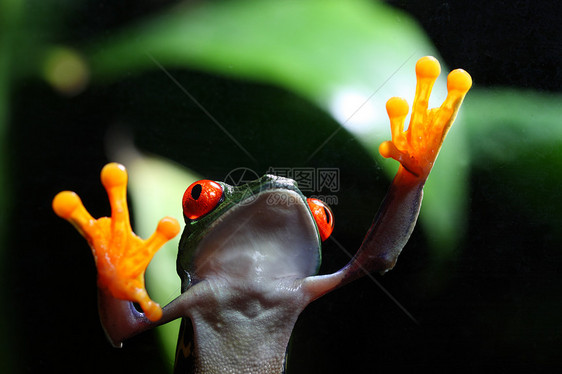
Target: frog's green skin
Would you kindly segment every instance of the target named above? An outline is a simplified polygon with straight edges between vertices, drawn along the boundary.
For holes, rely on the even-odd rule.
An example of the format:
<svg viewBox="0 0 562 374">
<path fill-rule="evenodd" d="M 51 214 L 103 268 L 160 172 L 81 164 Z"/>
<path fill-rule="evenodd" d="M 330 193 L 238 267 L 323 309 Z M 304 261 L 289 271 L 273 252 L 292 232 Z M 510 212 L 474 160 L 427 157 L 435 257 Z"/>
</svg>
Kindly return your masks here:
<svg viewBox="0 0 562 374">
<path fill-rule="evenodd" d="M 385 271 L 393 267 L 402 248 L 409 238 L 418 216 L 425 179 L 400 168 L 383 204 L 356 256 L 341 270 L 332 274 L 315 276 L 320 262 L 320 239 L 317 227 L 304 197 L 293 180 L 267 175 L 243 187 L 234 187 L 221 183 L 224 189 L 223 200 L 212 212 L 195 221 L 188 221 L 181 239 L 177 263 L 177 269 L 182 281 L 182 294 L 163 309 L 163 318 L 156 323 L 150 322 L 128 302 L 118 300 L 100 290 L 100 315 L 107 334 L 114 345 L 119 346 L 123 340 L 150 327 L 182 317 L 182 330 L 179 338 L 175 373 L 237 373 L 278 374 L 282 372 L 286 349 L 293 327 L 300 313 L 309 303 L 326 293 L 364 275 L 368 271 Z"/>
</svg>

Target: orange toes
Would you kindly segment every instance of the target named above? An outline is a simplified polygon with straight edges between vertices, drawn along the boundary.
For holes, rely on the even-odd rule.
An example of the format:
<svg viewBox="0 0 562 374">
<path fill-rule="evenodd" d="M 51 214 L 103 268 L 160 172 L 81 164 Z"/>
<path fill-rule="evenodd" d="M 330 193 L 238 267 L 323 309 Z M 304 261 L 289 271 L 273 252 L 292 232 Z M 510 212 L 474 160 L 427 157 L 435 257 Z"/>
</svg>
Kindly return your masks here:
<svg viewBox="0 0 562 374">
<path fill-rule="evenodd" d="M 109 290 L 113 297 L 138 302 L 148 318 L 153 322 L 162 317 L 162 311 L 159 305 L 150 299 L 144 285 L 144 274 L 148 265 L 156 251 L 166 242 L 178 234 L 180 227 L 175 219 L 168 217 L 164 218 L 159 222 L 156 232 L 146 241 L 133 234 L 130 224 L 126 197 L 127 173 L 124 166 L 116 163 L 110 163 L 103 168 L 101 174 L 101 180 L 107 192 L 112 211 L 111 217 L 103 217 L 96 220 L 85 209 L 78 195 L 69 191 L 64 191 L 56 195 L 53 201 L 52 206 L 56 214 L 72 223 L 87 240 L 94 256 L 98 273 L 98 286 Z"/>
<path fill-rule="evenodd" d="M 416 65 L 417 86 L 410 121 L 408 128 L 404 131 L 404 124 L 408 109 L 408 105 L 404 99 L 398 98 L 390 98 L 386 106 L 390 121 L 392 140 L 381 143 L 379 151 L 383 157 L 396 159 L 403 167 L 414 175 L 423 178 L 427 177 L 441 148 L 444 139 L 455 118 L 465 96 L 472 84 L 471 76 L 463 69 L 457 69 L 451 72 L 448 77 L 448 96 L 439 108 L 428 109 L 428 102 L 434 84 L 441 70 L 439 63 L 435 58 L 427 56 L 420 59 Z"/>
</svg>

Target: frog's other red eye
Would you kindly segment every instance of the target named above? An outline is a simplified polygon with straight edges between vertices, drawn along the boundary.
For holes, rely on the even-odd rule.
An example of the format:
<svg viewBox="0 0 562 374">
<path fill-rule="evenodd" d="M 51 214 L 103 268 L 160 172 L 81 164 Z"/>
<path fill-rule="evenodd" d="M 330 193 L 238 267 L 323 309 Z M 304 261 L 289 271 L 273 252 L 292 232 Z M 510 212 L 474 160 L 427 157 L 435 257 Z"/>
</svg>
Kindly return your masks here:
<svg viewBox="0 0 562 374">
<path fill-rule="evenodd" d="M 184 215 L 189 219 L 193 220 L 199 218 L 213 210 L 221 200 L 223 189 L 221 185 L 211 180 L 200 180 L 190 185 L 186 190 L 183 196 L 182 203 Z"/>
<path fill-rule="evenodd" d="M 307 201 L 317 225 L 322 241 L 325 241 L 331 234 L 333 230 L 334 226 L 334 221 L 333 214 L 330 208 L 322 201 L 318 199 L 312 198 L 308 198 Z"/>
</svg>

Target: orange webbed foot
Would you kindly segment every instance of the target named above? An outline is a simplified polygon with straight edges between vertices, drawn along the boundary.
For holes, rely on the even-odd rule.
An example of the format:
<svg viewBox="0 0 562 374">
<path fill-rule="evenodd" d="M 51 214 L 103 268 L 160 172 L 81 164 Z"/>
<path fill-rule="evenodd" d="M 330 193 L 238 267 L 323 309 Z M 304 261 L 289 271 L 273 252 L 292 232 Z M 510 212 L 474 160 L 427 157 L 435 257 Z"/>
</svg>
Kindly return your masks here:
<svg viewBox="0 0 562 374">
<path fill-rule="evenodd" d="M 416 65 L 417 84 L 412 113 L 408 129 L 404 132 L 404 122 L 409 109 L 406 101 L 402 98 L 394 97 L 388 100 L 386 107 L 391 123 L 392 140 L 384 142 L 379 146 L 379 151 L 383 157 L 396 159 L 404 168 L 417 177 L 426 178 L 431 170 L 447 133 L 455 118 L 465 96 L 472 84 L 472 80 L 469 74 L 461 69 L 453 70 L 448 76 L 447 83 L 448 93 L 447 97 L 439 108 L 428 109 L 428 101 L 433 85 L 440 73 L 440 64 L 435 58 L 427 56 L 420 59 Z"/>
<path fill-rule="evenodd" d="M 63 191 L 56 195 L 53 201 L 53 209 L 57 215 L 73 224 L 83 237 L 88 241 L 93 253 L 98 273 L 98 287 L 107 289 L 116 298 L 138 302 L 147 317 L 154 322 L 162 317 L 162 308 L 149 297 L 144 285 L 144 274 L 148 265 L 156 251 L 166 242 L 178 234 L 180 228 L 178 223 L 175 219 L 168 217 L 161 219 L 155 232 L 146 240 L 141 239 L 132 232 L 126 198 L 127 174 L 126 170 L 122 165 L 115 163 L 110 163 L 103 168 L 101 174 L 102 183 L 107 191 L 111 207 L 111 217 L 103 217 L 95 220 L 85 208 L 77 194 L 70 191 Z"/>
</svg>

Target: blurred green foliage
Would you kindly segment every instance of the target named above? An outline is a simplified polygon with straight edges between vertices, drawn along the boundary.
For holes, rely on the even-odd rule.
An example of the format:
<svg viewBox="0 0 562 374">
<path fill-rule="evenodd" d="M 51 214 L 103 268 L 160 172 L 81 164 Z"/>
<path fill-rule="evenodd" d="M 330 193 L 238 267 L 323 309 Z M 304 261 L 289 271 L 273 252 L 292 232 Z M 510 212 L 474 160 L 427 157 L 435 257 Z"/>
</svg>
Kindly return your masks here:
<svg viewBox="0 0 562 374">
<path fill-rule="evenodd" d="M 415 82 L 412 66 L 419 56 L 437 54 L 414 22 L 382 4 L 365 1 L 311 1 L 260 2 L 250 1 L 221 2 L 199 6 L 188 6 L 173 9 L 122 31 L 108 41 L 102 40 L 87 50 L 94 80 L 108 81 L 118 79 L 126 72 L 135 74 L 148 70 L 184 67 L 263 82 L 280 86 L 303 96 L 328 112 L 334 113 L 334 99 L 341 92 L 366 92 L 376 96 L 382 109 L 385 99 L 393 95 L 413 94 Z M 426 189 L 423 218 L 432 234 L 434 246 L 446 252 L 456 244 L 463 232 L 466 195 L 465 149 L 460 131 L 448 140 L 450 152 L 444 153 L 430 183 Z M 365 129 L 348 128 L 378 162 L 378 144 L 388 138 L 387 119 L 381 114 L 371 117 Z M 383 167 L 389 168 L 390 175 L 396 168 L 391 162 L 383 162 Z M 409 83 L 410 92 L 399 92 Z M 356 110 L 364 103 L 358 101 Z M 313 153 L 304 162 L 308 162 Z"/>
<path fill-rule="evenodd" d="M 413 65 L 419 56 L 438 54 L 421 28 L 409 16 L 381 2 L 363 0 L 217 1 L 185 2 L 153 9 L 128 21 L 98 32 L 77 27 L 72 18 L 97 11 L 108 4 L 85 1 L 33 1 L 1 0 L 0 9 L 0 230 L 22 222 L 8 223 L 10 202 L 19 203 L 23 194 L 18 187 L 32 183 L 56 190 L 52 175 L 44 172 L 72 157 L 76 164 L 87 157 L 72 147 L 72 142 L 101 147 L 100 133 L 119 123 L 130 127 L 138 148 L 184 164 L 183 172 L 159 159 L 141 158 L 131 169 L 131 189 L 139 232 L 147 232 L 168 208 L 181 215 L 174 200 L 155 204 L 156 196 L 171 197 L 198 174 L 220 179 L 235 167 L 246 166 L 261 174 L 270 166 L 299 167 L 339 167 L 345 190 L 338 192 L 336 237 L 352 250 L 358 245 L 380 199 L 396 164 L 379 159 L 378 144 L 390 137 L 383 103 L 391 96 L 405 96 L 411 101 L 415 84 Z M 396 271 L 415 295 L 411 304 L 448 303 L 453 313 L 472 300 L 454 298 L 469 280 L 456 279 L 462 271 L 468 272 L 467 279 L 480 272 L 516 277 L 510 287 L 531 287 L 522 279 L 539 267 L 540 256 L 550 258 L 543 277 L 552 277 L 553 290 L 560 289 L 559 227 L 562 133 L 560 95 L 508 89 L 488 89 L 475 82 L 428 183 L 422 213 L 424 234 L 416 234 L 408 252 L 420 251 L 404 264 L 414 273 L 409 275 Z M 467 330 L 498 320 L 496 342 L 505 343 L 504 332 L 537 317 L 528 307 L 511 319 L 503 320 L 501 316 L 527 299 L 516 292 L 497 313 L 487 310 L 464 326 Z M 173 284 L 161 290 L 151 289 L 163 303 L 176 293 L 173 246 L 162 251 L 168 259 L 151 265 L 149 284 Z M 330 334 L 301 326 L 296 339 L 295 369 L 327 371 L 330 363 L 312 364 L 301 361 L 315 347 L 302 342 L 315 333 L 329 340 Z M 334 271 L 347 260 L 333 253 L 334 246 L 326 243 L 324 271 Z M 36 194 L 40 224 L 53 218 L 47 214 L 50 195 Z M 474 281 L 481 299 L 488 300 L 483 289 L 493 289 L 498 280 L 491 276 Z M 508 234 L 502 229 L 513 216 L 533 221 Z M 532 260 L 504 268 L 491 266 L 515 255 Z M 174 331 L 165 332 L 167 363 L 173 360 Z M 435 106 L 445 97 L 444 77 L 434 86 Z M 19 248 L 24 242 L 2 236 L 2 248 Z M 545 326 L 537 326 L 537 335 L 560 321 L 560 316 L 550 316 Z M 2 336 L 28 341 L 1 324 Z M 11 158 L 18 165 L 34 165 L 25 173 L 9 168 Z M 521 345 L 535 336 L 528 332 L 515 339 Z M 115 135 L 109 154 L 124 146 Z M 7 346 L 3 351 L 6 364 L 13 358 Z M 340 309 L 364 308 L 351 302 Z M 549 309 L 560 308 L 560 303 L 549 301 Z M 41 158 L 49 156 L 51 164 L 43 165 Z M 46 237 L 36 228 L 35 239 Z M 537 239 L 523 230 L 536 230 Z M 335 324 L 331 321 L 334 331 L 346 329 Z M 510 237 L 494 238 L 497 232 Z M 482 190 L 482 180 L 491 183 Z"/>
<path fill-rule="evenodd" d="M 7 234 L 9 230 L 10 208 L 12 207 L 10 177 L 9 159 L 7 150 L 11 147 L 7 135 L 9 119 L 11 114 L 10 102 L 10 95 L 12 87 L 12 73 L 15 69 L 13 56 L 17 45 L 17 35 L 22 17 L 21 3 L 17 1 L 4 0 L 0 2 L 0 274 L 5 274 L 7 270 L 6 252 Z M 3 307 L 0 316 L 0 334 L 4 337 L 0 346 L 0 361 L 5 363 L 5 368 L 9 373 L 13 368 L 13 349 L 8 337 L 14 335 L 14 330 L 9 321 L 13 318 L 11 312 Z M 9 294 L 4 287 L 0 287 L 0 300 L 9 300 Z M 6 278 L 2 275 L 0 279 L 2 284 L 6 284 Z"/>
</svg>

